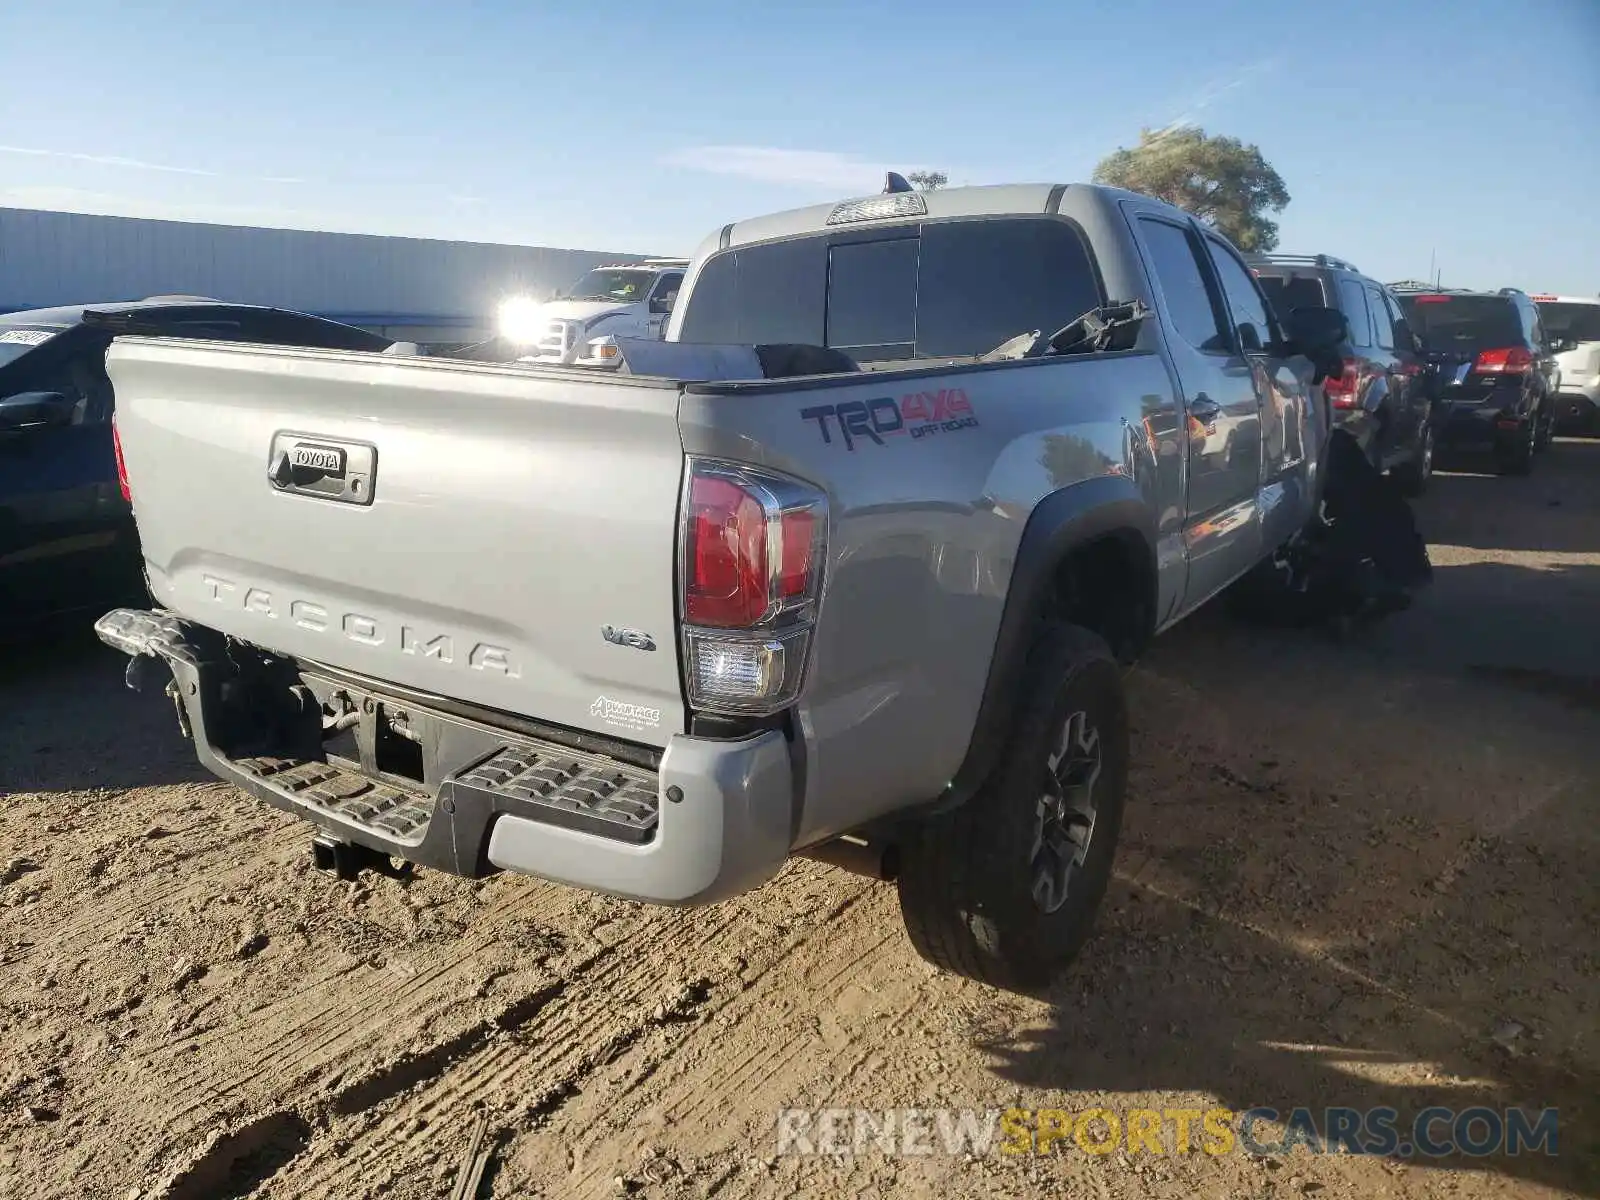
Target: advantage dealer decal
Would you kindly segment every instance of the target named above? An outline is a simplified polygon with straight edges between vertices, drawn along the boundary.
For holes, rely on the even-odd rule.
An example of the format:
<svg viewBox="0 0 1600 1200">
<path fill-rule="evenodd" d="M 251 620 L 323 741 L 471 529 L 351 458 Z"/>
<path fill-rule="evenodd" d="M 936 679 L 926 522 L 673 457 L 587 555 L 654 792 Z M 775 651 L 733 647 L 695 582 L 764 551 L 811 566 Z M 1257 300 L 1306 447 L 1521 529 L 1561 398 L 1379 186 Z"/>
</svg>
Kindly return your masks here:
<svg viewBox="0 0 1600 1200">
<path fill-rule="evenodd" d="M 868 440 L 882 447 L 886 438 L 909 435 L 914 441 L 942 432 L 948 433 L 975 427 L 979 424 L 964 390 L 956 388 L 908 394 L 899 398 L 887 397 L 808 407 L 798 413 L 803 420 L 815 421 L 825 444 L 833 444 L 836 432 L 847 451 L 854 451 L 858 441 Z"/>
</svg>

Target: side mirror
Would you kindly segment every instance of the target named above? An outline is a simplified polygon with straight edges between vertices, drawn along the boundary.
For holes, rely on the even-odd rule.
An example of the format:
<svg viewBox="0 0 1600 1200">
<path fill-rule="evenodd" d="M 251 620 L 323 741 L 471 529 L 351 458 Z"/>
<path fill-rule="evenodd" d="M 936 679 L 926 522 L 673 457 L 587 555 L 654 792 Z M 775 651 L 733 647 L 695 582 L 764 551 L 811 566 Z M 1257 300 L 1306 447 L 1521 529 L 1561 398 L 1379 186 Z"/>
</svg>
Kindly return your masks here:
<svg viewBox="0 0 1600 1200">
<path fill-rule="evenodd" d="M 650 311 L 654 314 L 670 314 L 674 309 L 677 296 L 675 291 L 650 302 Z"/>
<path fill-rule="evenodd" d="M 60 392 L 46 391 L 18 392 L 0 400 L 0 429 L 20 429 L 34 427 L 64 425 L 70 422 L 75 405 L 69 398 Z"/>
</svg>

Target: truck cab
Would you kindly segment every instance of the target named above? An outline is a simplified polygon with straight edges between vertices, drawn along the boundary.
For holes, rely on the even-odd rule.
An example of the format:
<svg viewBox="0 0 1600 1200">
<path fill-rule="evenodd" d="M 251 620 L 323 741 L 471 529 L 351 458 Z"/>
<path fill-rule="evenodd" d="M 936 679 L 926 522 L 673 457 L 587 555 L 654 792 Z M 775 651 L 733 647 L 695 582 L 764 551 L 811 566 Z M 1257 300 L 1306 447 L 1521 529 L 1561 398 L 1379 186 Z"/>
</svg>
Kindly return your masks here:
<svg viewBox="0 0 1600 1200">
<path fill-rule="evenodd" d="M 518 350 L 517 361 L 568 366 L 579 360 L 588 341 L 606 335 L 637 338 L 661 338 L 674 307 L 688 264 L 687 260 L 652 258 L 637 262 L 606 265 L 592 269 L 559 296 L 542 303 L 518 296 L 503 303 L 499 315 L 499 335 Z"/>
</svg>

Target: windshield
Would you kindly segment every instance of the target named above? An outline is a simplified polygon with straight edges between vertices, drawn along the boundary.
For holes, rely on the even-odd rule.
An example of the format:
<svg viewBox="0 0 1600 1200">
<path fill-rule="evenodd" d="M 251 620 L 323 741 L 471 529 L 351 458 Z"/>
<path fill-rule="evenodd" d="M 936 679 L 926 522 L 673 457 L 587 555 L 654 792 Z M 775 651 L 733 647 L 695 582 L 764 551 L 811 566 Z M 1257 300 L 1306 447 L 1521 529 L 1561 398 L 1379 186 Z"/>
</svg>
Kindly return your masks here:
<svg viewBox="0 0 1600 1200">
<path fill-rule="evenodd" d="M 14 361 L 44 342 L 64 331 L 69 326 L 25 325 L 0 323 L 0 366 L 4 366 Z"/>
<path fill-rule="evenodd" d="M 588 272 L 569 291 L 566 298 L 573 300 L 600 300 L 630 303 L 642 301 L 647 295 L 656 275 L 652 271 L 632 269 L 600 269 Z"/>
<path fill-rule="evenodd" d="M 1543 302 L 1538 305 L 1547 337 L 1578 342 L 1600 341 L 1600 303 Z"/>
<path fill-rule="evenodd" d="M 1259 284 L 1279 317 L 1286 317 L 1297 308 L 1326 306 L 1327 302 L 1320 279 L 1312 276 L 1296 276 L 1285 278 L 1281 276 L 1262 274 L 1258 276 Z"/>
<path fill-rule="evenodd" d="M 1422 337 L 1430 351 L 1443 352 L 1490 347 L 1507 347 L 1524 344 L 1525 337 L 1516 308 L 1508 299 L 1495 296 L 1456 296 L 1427 295 L 1399 297 L 1410 327 Z"/>
</svg>

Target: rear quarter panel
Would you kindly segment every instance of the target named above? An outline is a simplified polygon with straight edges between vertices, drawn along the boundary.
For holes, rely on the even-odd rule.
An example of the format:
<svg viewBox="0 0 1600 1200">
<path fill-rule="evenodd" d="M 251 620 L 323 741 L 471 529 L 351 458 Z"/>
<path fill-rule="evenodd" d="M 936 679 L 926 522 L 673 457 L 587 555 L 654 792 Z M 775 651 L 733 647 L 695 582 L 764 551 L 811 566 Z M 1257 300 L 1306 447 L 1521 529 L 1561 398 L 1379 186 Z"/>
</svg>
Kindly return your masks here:
<svg viewBox="0 0 1600 1200">
<path fill-rule="evenodd" d="M 760 464 L 817 484 L 829 494 L 831 526 L 825 584 L 811 670 L 800 713 L 806 751 L 806 799 L 796 844 L 807 845 L 888 812 L 935 798 L 951 779 L 969 747 L 1024 526 L 1041 498 L 1110 473 L 1127 475 L 1175 535 L 1181 522 L 1183 456 L 1176 449 L 1177 411 L 1167 367 L 1156 353 L 1134 353 L 823 379 L 751 385 L 690 385 L 680 405 L 680 430 L 688 453 Z M 1162 572 L 1163 583 L 1181 588 L 1181 572 Z"/>
</svg>

